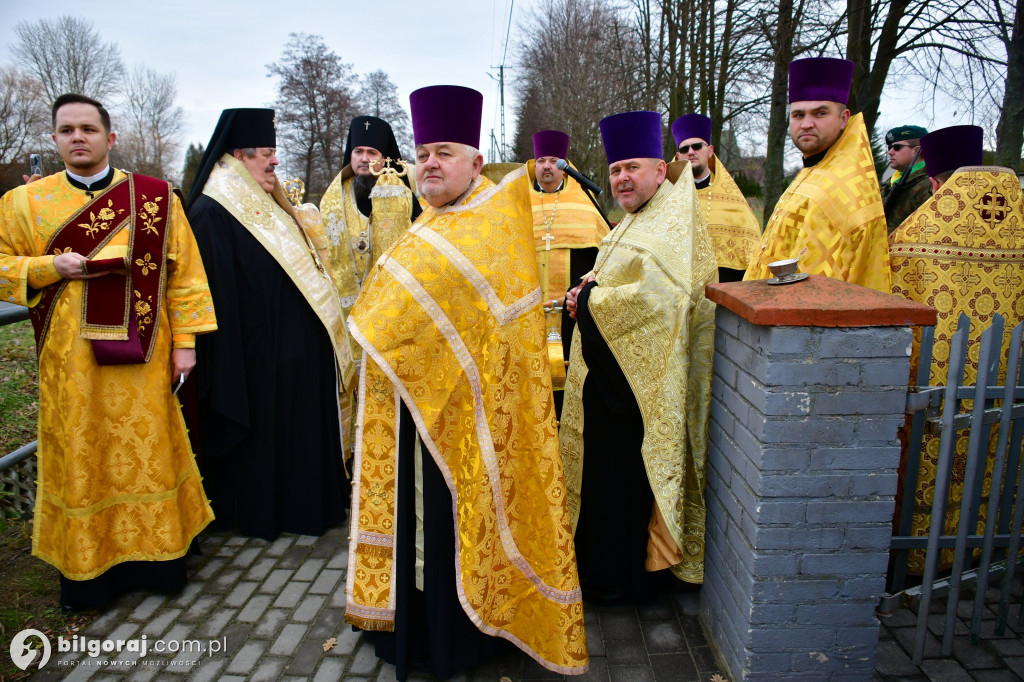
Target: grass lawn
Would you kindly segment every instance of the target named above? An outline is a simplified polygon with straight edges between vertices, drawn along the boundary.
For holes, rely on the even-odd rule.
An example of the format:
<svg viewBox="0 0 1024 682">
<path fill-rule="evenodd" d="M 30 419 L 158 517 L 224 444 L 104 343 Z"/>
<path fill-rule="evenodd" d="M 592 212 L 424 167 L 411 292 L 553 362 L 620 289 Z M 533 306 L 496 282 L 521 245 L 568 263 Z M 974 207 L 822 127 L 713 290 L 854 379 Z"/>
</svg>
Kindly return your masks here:
<svg viewBox="0 0 1024 682">
<path fill-rule="evenodd" d="M 42 631 L 51 640 L 51 658 L 56 651 L 56 636 L 61 635 L 69 639 L 98 616 L 95 610 L 66 615 L 59 607 L 59 573 L 55 568 L 31 555 L 31 522 L 19 520 L 0 520 L 0 578 L 3 584 L 0 593 L 0 681 L 26 678 L 35 670 L 31 665 L 25 673 L 15 666 L 8 655 L 11 640 L 21 629 L 32 628 Z"/>
<path fill-rule="evenodd" d="M 22 679 L 35 669 L 23 673 L 12 662 L 8 654 L 11 638 L 23 629 L 31 627 L 48 634 L 54 647 L 57 635 L 71 636 L 95 618 L 96 612 L 66 615 L 59 608 L 59 573 L 55 568 L 31 555 L 31 520 L 6 519 L 0 507 L 0 680 Z M 38 410 L 38 372 L 32 328 L 28 320 L 11 325 L 0 326 L 0 457 L 36 439 Z"/>
<path fill-rule="evenodd" d="M 36 361 L 34 339 L 31 323 L 27 320 L 16 324 L 0 326 L 0 457 L 36 439 L 36 424 L 38 413 L 38 366 Z"/>
</svg>

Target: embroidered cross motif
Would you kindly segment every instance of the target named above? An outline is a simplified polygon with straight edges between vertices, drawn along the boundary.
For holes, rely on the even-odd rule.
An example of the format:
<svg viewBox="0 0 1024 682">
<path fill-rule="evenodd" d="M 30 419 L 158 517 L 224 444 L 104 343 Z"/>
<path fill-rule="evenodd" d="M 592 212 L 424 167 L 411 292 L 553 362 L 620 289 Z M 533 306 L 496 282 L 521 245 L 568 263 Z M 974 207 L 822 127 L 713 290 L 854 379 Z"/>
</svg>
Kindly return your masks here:
<svg viewBox="0 0 1024 682">
<path fill-rule="evenodd" d="M 364 122 L 365 130 L 368 130 L 370 126 L 371 125 L 369 121 L 366 121 Z"/>
<path fill-rule="evenodd" d="M 387 493 L 383 491 L 380 483 L 374 483 L 371 489 L 366 496 L 372 499 L 369 500 L 374 506 L 379 507 L 385 504 L 387 497 Z"/>
<path fill-rule="evenodd" d="M 979 212 L 982 219 L 992 227 L 995 223 L 1000 222 L 1004 219 L 1009 211 L 1007 206 L 1005 197 L 993 191 L 986 193 L 975 207 Z"/>
<path fill-rule="evenodd" d="M 959 272 L 950 276 L 951 281 L 959 285 L 961 295 L 967 295 L 974 286 L 980 284 L 981 280 L 980 276 L 971 272 L 968 265 L 964 264 Z"/>
<path fill-rule="evenodd" d="M 1008 224 L 1000 229 L 998 233 L 1000 237 L 1006 240 L 1007 245 L 1011 249 L 1017 249 L 1017 240 L 1024 237 L 1024 228 L 1018 222 L 1016 217 L 1013 217 Z"/>
<path fill-rule="evenodd" d="M 926 284 L 934 283 L 939 278 L 935 273 L 928 271 L 924 263 L 920 261 L 916 261 L 911 272 L 906 275 L 906 279 L 907 283 L 913 285 L 919 295 L 925 292 Z"/>
<path fill-rule="evenodd" d="M 995 277 L 993 281 L 996 285 L 1002 287 L 1004 295 L 1010 296 L 1014 290 L 1019 290 L 1022 283 L 1022 278 L 1016 274 L 1011 265 L 1006 265 L 1003 273 Z"/>
<path fill-rule="evenodd" d="M 984 236 L 986 232 L 985 227 L 978 223 L 974 214 L 969 214 L 963 223 L 958 225 L 954 228 L 954 232 L 958 235 L 965 237 L 966 246 L 972 246 L 975 238 L 979 238 Z"/>
<path fill-rule="evenodd" d="M 384 379 L 379 376 L 374 382 L 370 389 L 370 391 L 379 402 L 385 402 L 388 395 L 387 385 Z"/>
</svg>

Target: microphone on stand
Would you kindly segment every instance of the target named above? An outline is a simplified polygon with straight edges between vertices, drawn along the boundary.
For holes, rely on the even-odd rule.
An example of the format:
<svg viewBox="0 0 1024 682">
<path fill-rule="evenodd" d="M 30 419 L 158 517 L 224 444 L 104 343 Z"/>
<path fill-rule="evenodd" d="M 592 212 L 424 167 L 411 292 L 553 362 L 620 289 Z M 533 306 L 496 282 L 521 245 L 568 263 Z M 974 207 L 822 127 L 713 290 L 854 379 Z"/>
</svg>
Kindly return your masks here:
<svg viewBox="0 0 1024 682">
<path fill-rule="evenodd" d="M 567 174 L 596 195 L 601 194 L 602 190 L 591 180 L 569 165 L 565 159 L 558 159 L 555 166 Z"/>
</svg>

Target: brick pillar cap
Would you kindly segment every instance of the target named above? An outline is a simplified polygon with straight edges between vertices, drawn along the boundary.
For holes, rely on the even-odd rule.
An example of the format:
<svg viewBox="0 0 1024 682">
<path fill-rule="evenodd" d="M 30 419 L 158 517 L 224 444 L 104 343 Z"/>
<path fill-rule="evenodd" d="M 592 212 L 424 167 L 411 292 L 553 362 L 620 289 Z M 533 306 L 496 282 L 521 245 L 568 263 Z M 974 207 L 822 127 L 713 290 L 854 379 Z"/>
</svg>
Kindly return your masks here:
<svg viewBox="0 0 1024 682">
<path fill-rule="evenodd" d="M 807 280 L 787 285 L 768 285 L 766 280 L 709 284 L 706 288 L 706 297 L 756 325 L 770 326 L 862 327 L 867 326 L 932 326 L 936 324 L 937 312 L 934 308 L 900 297 L 820 275 L 811 275 Z"/>
</svg>

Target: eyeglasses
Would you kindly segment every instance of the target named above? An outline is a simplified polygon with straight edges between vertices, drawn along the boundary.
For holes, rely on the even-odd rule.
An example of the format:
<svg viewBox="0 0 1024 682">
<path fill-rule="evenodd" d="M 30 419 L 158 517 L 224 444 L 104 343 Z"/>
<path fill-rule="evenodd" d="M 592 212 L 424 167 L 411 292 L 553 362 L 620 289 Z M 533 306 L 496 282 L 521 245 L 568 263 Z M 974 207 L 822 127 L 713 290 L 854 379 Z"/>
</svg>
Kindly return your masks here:
<svg viewBox="0 0 1024 682">
<path fill-rule="evenodd" d="M 691 148 L 695 151 L 699 151 L 704 147 L 706 143 L 702 142 L 697 142 L 691 144 L 685 145 L 681 145 L 678 147 L 678 151 L 683 154 L 688 153 Z"/>
<path fill-rule="evenodd" d="M 889 150 L 894 150 L 899 151 L 905 148 L 913 148 L 918 145 L 911 145 L 910 143 L 900 142 L 896 143 L 888 144 L 887 146 Z"/>
</svg>

